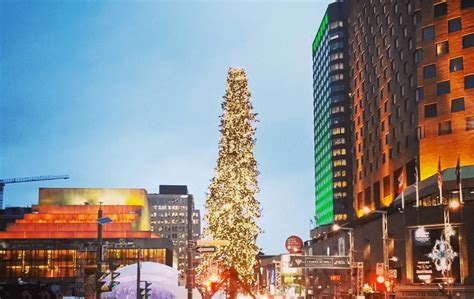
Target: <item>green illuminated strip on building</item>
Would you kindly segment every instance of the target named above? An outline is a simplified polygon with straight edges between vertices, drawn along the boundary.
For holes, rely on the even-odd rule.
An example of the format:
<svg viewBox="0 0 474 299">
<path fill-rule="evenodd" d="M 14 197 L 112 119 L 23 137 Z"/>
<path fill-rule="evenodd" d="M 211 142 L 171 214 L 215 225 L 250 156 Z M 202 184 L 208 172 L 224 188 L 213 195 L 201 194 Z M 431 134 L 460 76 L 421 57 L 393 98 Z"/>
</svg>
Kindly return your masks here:
<svg viewBox="0 0 474 299">
<path fill-rule="evenodd" d="M 325 31 L 328 24 L 328 15 L 325 15 L 320 27 L 313 43 L 312 50 L 313 48 L 313 53 L 316 52 L 317 49 L 321 41 L 323 34 L 324 36 L 324 31 Z"/>
<path fill-rule="evenodd" d="M 316 180 L 316 210 L 317 226 L 328 224 L 333 222 L 333 177 L 332 172 L 331 141 L 331 135 L 329 117 L 329 104 L 322 111 L 323 117 L 319 120 L 325 123 L 320 130 L 315 132 L 316 136 L 315 141 L 317 145 L 317 155 L 319 152 L 320 159 L 316 161 L 316 168 L 317 174 L 320 178 Z"/>
<path fill-rule="evenodd" d="M 315 75 L 314 82 L 318 82 L 315 88 L 314 103 L 314 118 L 315 166 L 315 189 L 316 225 L 319 226 L 332 223 L 334 218 L 333 187 L 332 152 L 332 142 L 330 112 L 330 100 L 326 85 L 329 79 L 329 71 L 326 67 L 318 71 Z M 329 57 L 329 49 L 318 46 L 328 38 L 328 15 L 325 15 L 312 45 L 314 60 L 316 65 L 325 64 Z"/>
</svg>

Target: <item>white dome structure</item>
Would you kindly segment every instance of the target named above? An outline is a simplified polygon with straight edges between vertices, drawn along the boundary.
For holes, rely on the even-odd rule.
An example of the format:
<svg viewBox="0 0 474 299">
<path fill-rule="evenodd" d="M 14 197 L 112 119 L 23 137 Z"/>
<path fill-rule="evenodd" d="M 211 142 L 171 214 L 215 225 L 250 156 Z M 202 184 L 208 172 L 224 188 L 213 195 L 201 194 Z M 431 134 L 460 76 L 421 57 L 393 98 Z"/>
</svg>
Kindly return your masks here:
<svg viewBox="0 0 474 299">
<path fill-rule="evenodd" d="M 140 280 L 150 282 L 151 296 L 152 299 L 179 299 L 187 297 L 187 290 L 183 287 L 178 285 L 178 270 L 163 264 L 151 262 L 141 262 Z M 120 273 L 116 280 L 121 283 L 111 292 L 103 293 L 102 298 L 136 299 L 136 294 L 137 264 L 135 263 L 116 270 Z M 201 298 L 200 293 L 195 289 L 193 293 L 193 298 Z M 110 281 L 110 277 L 108 277 L 106 282 Z M 141 287 L 145 287 L 143 283 Z"/>
</svg>

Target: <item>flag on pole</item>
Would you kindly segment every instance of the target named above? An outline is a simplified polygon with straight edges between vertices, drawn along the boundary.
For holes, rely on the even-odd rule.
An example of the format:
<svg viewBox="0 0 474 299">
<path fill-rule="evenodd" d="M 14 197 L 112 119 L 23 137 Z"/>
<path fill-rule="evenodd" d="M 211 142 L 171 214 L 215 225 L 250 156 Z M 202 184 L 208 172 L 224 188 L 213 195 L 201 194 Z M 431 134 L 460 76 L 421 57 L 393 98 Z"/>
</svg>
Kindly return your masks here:
<svg viewBox="0 0 474 299">
<path fill-rule="evenodd" d="M 416 158 L 415 161 L 415 184 L 416 200 L 416 206 L 418 209 L 419 205 L 419 188 L 418 190 L 419 177 L 417 163 Z"/>
<path fill-rule="evenodd" d="M 403 189 L 404 184 L 404 180 L 403 169 L 398 178 L 398 193 L 402 193 L 404 188 Z"/>
<path fill-rule="evenodd" d="M 461 181 L 461 175 L 460 164 L 460 160 L 458 156 L 456 170 L 455 169 L 456 178 L 456 182 L 458 186 L 460 185 Z"/>
<path fill-rule="evenodd" d="M 402 209 L 404 210 L 405 205 L 404 198 L 404 179 L 403 170 L 402 170 L 398 178 L 398 183 L 399 181 L 398 188 L 398 192 L 401 193 L 402 197 Z"/>
<path fill-rule="evenodd" d="M 439 198 L 440 206 L 443 202 L 442 197 L 442 178 L 441 165 L 440 158 L 439 156 L 438 171 L 438 184 L 439 194 Z"/>
<path fill-rule="evenodd" d="M 438 170 L 438 189 L 441 190 L 442 190 L 442 177 L 441 166 L 440 159 L 439 157 Z"/>
<path fill-rule="evenodd" d="M 458 155 L 456 170 L 455 169 L 456 179 L 457 185 L 459 189 L 459 198 L 461 205 L 463 202 L 462 190 L 461 181 L 461 174 L 460 163 L 460 159 Z"/>
</svg>

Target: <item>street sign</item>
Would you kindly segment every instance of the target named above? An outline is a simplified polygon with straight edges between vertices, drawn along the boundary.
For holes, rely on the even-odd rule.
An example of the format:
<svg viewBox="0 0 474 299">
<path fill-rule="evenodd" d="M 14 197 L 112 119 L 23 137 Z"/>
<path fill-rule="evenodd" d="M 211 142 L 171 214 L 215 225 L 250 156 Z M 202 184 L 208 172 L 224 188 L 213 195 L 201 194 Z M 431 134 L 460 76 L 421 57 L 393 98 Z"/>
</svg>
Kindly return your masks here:
<svg viewBox="0 0 474 299">
<path fill-rule="evenodd" d="M 297 255 L 299 256 L 290 256 L 290 260 L 289 265 L 290 268 L 306 268 L 327 269 L 350 269 L 350 260 L 349 256 L 303 256 Z"/>
<path fill-rule="evenodd" d="M 198 253 L 211 253 L 216 251 L 216 247 L 214 246 L 201 246 L 203 247 L 197 247 L 196 250 Z"/>
<path fill-rule="evenodd" d="M 389 269 L 389 278 L 394 279 L 398 278 L 397 277 L 397 269 Z"/>
<path fill-rule="evenodd" d="M 102 225 L 104 224 L 113 222 L 111 218 L 107 217 L 102 217 L 104 218 L 99 218 L 98 217 L 97 222 Z"/>
<path fill-rule="evenodd" d="M 226 246 L 230 244 L 231 243 L 227 240 L 197 240 L 196 243 L 196 245 L 200 247 L 211 246 L 218 246 L 216 247 L 222 246 Z"/>
</svg>

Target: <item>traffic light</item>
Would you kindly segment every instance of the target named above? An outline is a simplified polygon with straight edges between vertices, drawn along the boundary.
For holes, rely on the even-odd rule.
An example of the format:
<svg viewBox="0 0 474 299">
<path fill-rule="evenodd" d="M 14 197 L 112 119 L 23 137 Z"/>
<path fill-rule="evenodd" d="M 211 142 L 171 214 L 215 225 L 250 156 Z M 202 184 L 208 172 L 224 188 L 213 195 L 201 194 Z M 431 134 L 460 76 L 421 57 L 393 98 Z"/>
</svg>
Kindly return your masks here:
<svg viewBox="0 0 474 299">
<path fill-rule="evenodd" d="M 150 286 L 153 284 L 147 281 L 142 281 L 140 281 L 140 297 L 146 299 L 150 297 L 151 297 L 151 290 Z M 141 283 L 143 282 L 145 284 L 143 289 L 141 286 Z"/>
<path fill-rule="evenodd" d="M 220 281 L 219 276 L 218 276 L 215 274 L 211 274 L 208 278 L 205 283 L 206 288 L 208 293 L 212 294 L 216 293 L 218 290 Z"/>
<path fill-rule="evenodd" d="M 389 282 L 384 279 L 386 278 L 382 275 L 377 275 L 376 280 L 376 290 L 380 292 L 386 292 L 388 290 L 387 287 L 387 282 L 389 285 Z"/>
<path fill-rule="evenodd" d="M 111 277 L 109 288 L 111 290 L 112 290 L 118 286 L 120 282 L 116 281 L 116 279 L 120 274 L 117 270 L 120 266 L 121 265 L 111 263 L 110 265 Z"/>
<path fill-rule="evenodd" d="M 96 282 L 96 288 L 97 290 L 101 290 L 101 292 L 107 292 L 107 286 L 105 286 L 106 282 L 106 278 L 109 274 L 108 272 L 104 272 L 98 271 L 96 274 L 97 279 Z"/>
</svg>

